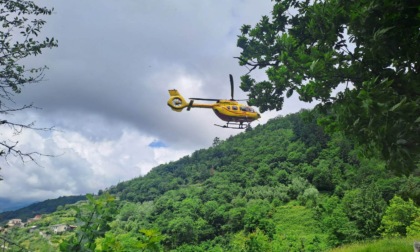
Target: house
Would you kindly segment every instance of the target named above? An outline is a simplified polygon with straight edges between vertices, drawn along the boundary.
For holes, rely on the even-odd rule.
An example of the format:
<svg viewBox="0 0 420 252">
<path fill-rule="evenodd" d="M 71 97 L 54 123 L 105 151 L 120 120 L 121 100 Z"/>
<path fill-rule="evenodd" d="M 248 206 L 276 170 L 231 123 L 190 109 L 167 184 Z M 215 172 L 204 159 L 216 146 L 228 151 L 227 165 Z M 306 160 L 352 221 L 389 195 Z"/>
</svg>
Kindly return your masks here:
<svg viewBox="0 0 420 252">
<path fill-rule="evenodd" d="M 21 219 L 12 219 L 8 221 L 7 226 L 10 227 L 20 227 L 24 226 L 24 222 L 23 224 Z"/>
<path fill-rule="evenodd" d="M 38 228 L 38 227 L 34 225 L 35 226 L 31 226 L 29 229 L 29 233 L 31 233 L 37 230 Z"/>
<path fill-rule="evenodd" d="M 50 227 L 54 233 L 55 234 L 60 234 L 65 232 L 69 230 L 70 229 L 69 225 L 65 224 L 58 224 L 56 225 L 50 226 Z"/>
<path fill-rule="evenodd" d="M 35 215 L 35 217 L 33 218 L 29 218 L 27 221 L 27 223 L 30 223 L 41 219 L 42 217 L 42 215 Z"/>
</svg>

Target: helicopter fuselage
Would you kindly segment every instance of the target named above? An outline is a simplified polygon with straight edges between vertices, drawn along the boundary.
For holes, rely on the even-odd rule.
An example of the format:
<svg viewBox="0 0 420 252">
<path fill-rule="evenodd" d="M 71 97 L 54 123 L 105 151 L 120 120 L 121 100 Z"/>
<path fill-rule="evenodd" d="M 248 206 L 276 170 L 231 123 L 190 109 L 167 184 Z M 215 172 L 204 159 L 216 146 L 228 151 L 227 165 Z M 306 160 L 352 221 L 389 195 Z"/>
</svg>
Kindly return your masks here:
<svg viewBox="0 0 420 252">
<path fill-rule="evenodd" d="M 255 111 L 252 107 L 241 104 L 234 100 L 224 100 L 210 99 L 216 103 L 209 104 L 195 103 L 196 99 L 191 98 L 189 103 L 180 95 L 178 91 L 174 89 L 175 90 L 169 90 L 170 98 L 167 103 L 172 109 L 177 112 L 181 112 L 186 107 L 188 111 L 192 108 L 208 108 L 212 109 L 217 116 L 222 120 L 228 122 L 228 126 L 230 122 L 237 123 L 241 125 L 244 123 L 249 123 L 260 118 L 261 117 L 259 113 Z"/>
<path fill-rule="evenodd" d="M 260 118 L 260 116 L 252 107 L 241 104 L 235 101 L 225 100 L 221 100 L 214 104 L 213 105 L 213 110 L 216 115 L 222 120 L 228 122 L 237 122 L 241 123 L 246 122 L 251 122 L 255 120 Z"/>
</svg>

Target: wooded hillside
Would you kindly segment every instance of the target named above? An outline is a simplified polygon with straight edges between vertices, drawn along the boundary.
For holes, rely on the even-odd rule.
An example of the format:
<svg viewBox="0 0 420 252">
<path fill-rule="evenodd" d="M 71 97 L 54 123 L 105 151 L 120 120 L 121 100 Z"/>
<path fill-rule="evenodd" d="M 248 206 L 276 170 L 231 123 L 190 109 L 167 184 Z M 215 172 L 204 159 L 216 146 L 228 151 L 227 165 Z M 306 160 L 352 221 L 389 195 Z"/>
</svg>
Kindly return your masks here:
<svg viewBox="0 0 420 252">
<path fill-rule="evenodd" d="M 316 123 L 316 112 L 303 112 L 272 120 L 265 125 L 223 141 L 216 141 L 213 147 L 195 152 L 189 157 L 153 169 L 147 176 L 119 184 L 109 191 L 121 199 L 132 202 L 143 211 L 142 215 L 134 215 L 130 217 L 139 227 L 156 228 L 166 235 L 165 246 L 169 248 L 183 247 L 179 250 L 184 252 L 187 246 L 196 251 L 196 245 L 206 250 L 213 247 L 233 248 L 238 241 L 241 247 L 251 246 L 250 242 L 255 239 L 276 251 L 275 247 L 314 247 L 314 251 L 354 241 L 379 237 L 389 232 L 395 234 L 382 221 L 390 201 L 397 196 L 401 197 L 403 202 L 420 203 L 420 179 L 416 176 L 397 176 L 385 169 L 384 163 L 378 159 L 363 159 L 363 150 L 355 149 L 353 143 L 338 134 L 331 136 L 326 135 Z M 402 235 L 406 234 L 405 227 L 399 230 Z"/>
<path fill-rule="evenodd" d="M 373 238 L 420 235 L 420 180 L 417 172 L 409 176 L 397 176 L 385 168 L 384 162 L 373 158 L 363 158 L 363 150 L 355 148 L 352 142 L 338 134 L 328 137 L 316 123 L 317 115 L 315 111 L 304 111 L 300 113 L 274 119 L 263 125 L 223 141 L 216 138 L 212 147 L 198 151 L 177 161 L 156 167 L 148 175 L 121 183 L 99 193 L 103 196 L 89 199 L 91 207 L 78 207 L 76 211 L 66 208 L 53 214 L 66 217 L 68 223 L 72 210 L 73 223 L 78 224 L 92 241 L 83 240 L 76 234 L 62 249 L 86 247 L 100 251 L 122 248 L 133 251 L 141 247 L 145 251 L 311 251 L 323 251 L 342 244 Z M 56 245 L 68 240 L 71 235 L 59 238 Z M 102 232 L 89 233 L 89 227 Z"/>
</svg>

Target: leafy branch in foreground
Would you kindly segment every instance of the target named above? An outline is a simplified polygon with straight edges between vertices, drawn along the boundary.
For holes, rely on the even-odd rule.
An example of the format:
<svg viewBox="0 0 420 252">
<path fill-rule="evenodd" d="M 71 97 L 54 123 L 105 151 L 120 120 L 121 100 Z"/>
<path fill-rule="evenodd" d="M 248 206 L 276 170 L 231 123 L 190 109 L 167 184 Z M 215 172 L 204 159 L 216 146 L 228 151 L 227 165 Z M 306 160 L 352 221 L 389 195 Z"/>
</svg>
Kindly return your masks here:
<svg viewBox="0 0 420 252">
<path fill-rule="evenodd" d="M 419 167 L 420 153 L 420 60 L 419 34 L 420 20 L 418 13 L 420 2 L 397 0 L 317 1 L 277 0 L 274 5 L 271 18 L 263 16 L 260 22 L 253 27 L 249 25 L 243 25 L 236 44 L 242 49 L 239 59 L 239 64 L 248 67 L 251 72 L 256 69 L 265 69 L 268 79 L 258 82 L 248 74 L 241 77 L 241 88 L 249 93 L 249 103 L 258 106 L 262 112 L 273 109 L 281 110 L 285 99 L 297 92 L 300 100 L 307 102 L 319 101 L 318 108 L 327 115 L 321 122 L 327 130 L 343 132 L 374 153 L 379 151 L 391 169 L 400 173 L 409 173 Z"/>
<path fill-rule="evenodd" d="M 114 232 L 111 228 L 111 224 L 115 219 L 119 211 L 119 202 L 107 192 L 99 196 L 87 195 L 87 203 L 82 205 L 73 207 L 76 211 L 77 225 L 79 226 L 76 230 L 76 234 L 71 236 L 68 240 L 62 242 L 59 247 L 61 251 L 149 251 L 161 251 L 161 241 L 165 238 L 158 230 L 141 229 L 137 231 L 127 232 Z"/>
<path fill-rule="evenodd" d="M 81 207 L 75 206 L 78 227 L 76 231 L 76 235 L 73 236 L 68 240 L 60 244 L 60 251 L 94 251 L 96 246 L 95 243 L 96 238 L 104 237 L 106 232 L 110 229 L 109 223 L 113 220 L 117 212 L 117 205 L 115 201 L 115 198 L 108 193 L 106 193 L 96 197 L 92 195 L 86 195 L 87 199 L 87 203 Z"/>
<path fill-rule="evenodd" d="M 4 156 L 7 161 L 9 155 L 20 158 L 22 162 L 31 161 L 38 164 L 34 156 L 54 156 L 47 154 L 43 154 L 36 151 L 28 152 L 23 151 L 17 148 L 19 141 L 12 141 L 8 139 L 0 140 L 0 145 L 2 148 L 0 151 L 0 156 Z M 0 125 L 7 125 L 12 132 L 13 135 L 19 135 L 24 129 L 28 129 L 40 131 L 49 131 L 53 130 L 53 127 L 49 128 L 41 128 L 33 127 L 34 123 L 26 124 L 22 124 L 10 122 L 6 120 L 2 120 L 4 121 L 0 121 Z"/>
<path fill-rule="evenodd" d="M 38 16 L 47 16 L 52 14 L 53 9 L 38 6 L 33 1 L 17 0 L 0 0 L 0 21 L 2 25 L 0 32 L 0 117 L 0 127 L 9 126 L 15 135 L 20 134 L 23 129 L 49 130 L 34 128 L 33 123 L 25 124 L 6 120 L 6 116 L 26 109 L 33 108 L 33 104 L 27 105 L 17 105 L 14 99 L 14 95 L 20 93 L 25 85 L 39 82 L 43 79 L 46 66 L 26 68 L 22 61 L 31 56 L 36 56 L 42 53 L 43 49 L 50 49 L 57 46 L 57 40 L 53 38 L 39 38 L 39 35 L 46 22 L 45 20 L 38 18 Z M 11 141 L 4 135 L 0 141 L 0 156 L 7 156 L 10 154 L 19 157 L 23 160 L 28 159 L 34 161 L 34 155 L 43 155 L 37 152 L 24 152 L 18 149 L 18 142 Z"/>
</svg>

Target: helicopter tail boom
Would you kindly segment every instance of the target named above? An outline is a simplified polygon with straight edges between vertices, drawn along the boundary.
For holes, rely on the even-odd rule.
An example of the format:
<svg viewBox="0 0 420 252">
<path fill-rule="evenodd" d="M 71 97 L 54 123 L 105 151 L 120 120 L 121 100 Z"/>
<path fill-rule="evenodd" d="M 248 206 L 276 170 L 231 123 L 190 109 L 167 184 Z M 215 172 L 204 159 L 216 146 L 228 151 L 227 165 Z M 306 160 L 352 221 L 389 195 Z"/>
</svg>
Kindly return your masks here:
<svg viewBox="0 0 420 252">
<path fill-rule="evenodd" d="M 175 89 L 171 90 L 169 90 L 170 97 L 167 103 L 170 108 L 171 106 L 171 109 L 177 112 L 181 112 L 184 108 L 188 106 L 188 104 L 186 101 L 179 92 Z"/>
</svg>

